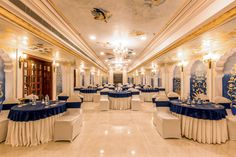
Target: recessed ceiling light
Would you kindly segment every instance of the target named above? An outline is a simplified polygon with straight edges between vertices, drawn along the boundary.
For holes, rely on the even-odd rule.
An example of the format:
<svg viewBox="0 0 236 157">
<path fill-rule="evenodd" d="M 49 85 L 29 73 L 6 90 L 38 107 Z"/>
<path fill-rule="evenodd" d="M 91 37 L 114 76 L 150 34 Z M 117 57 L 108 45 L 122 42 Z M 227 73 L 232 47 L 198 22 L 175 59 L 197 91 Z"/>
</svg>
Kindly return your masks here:
<svg viewBox="0 0 236 157">
<path fill-rule="evenodd" d="M 132 52 L 132 55 L 136 55 L 136 53 L 134 52 Z"/>
<path fill-rule="evenodd" d="M 129 62 L 132 60 L 128 59 L 128 63 Z"/>
<path fill-rule="evenodd" d="M 108 62 L 108 59 L 106 59 L 105 62 Z"/>
<path fill-rule="evenodd" d="M 90 35 L 89 39 L 90 38 L 92 40 L 96 40 L 96 36 L 94 35 Z"/>
<path fill-rule="evenodd" d="M 147 37 L 145 36 L 141 36 L 140 40 L 141 39 L 143 41 L 147 39 Z"/>
<path fill-rule="evenodd" d="M 100 52 L 100 55 L 104 55 L 104 52 Z"/>
</svg>

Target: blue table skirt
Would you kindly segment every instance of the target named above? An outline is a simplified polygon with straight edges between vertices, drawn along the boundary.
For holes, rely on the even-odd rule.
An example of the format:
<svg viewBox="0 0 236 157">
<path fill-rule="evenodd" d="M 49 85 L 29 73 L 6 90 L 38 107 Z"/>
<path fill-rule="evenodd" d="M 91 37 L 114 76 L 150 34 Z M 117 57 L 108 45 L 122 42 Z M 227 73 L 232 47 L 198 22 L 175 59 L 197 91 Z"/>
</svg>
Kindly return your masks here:
<svg viewBox="0 0 236 157">
<path fill-rule="evenodd" d="M 23 122 L 29 121 L 33 121 L 42 119 L 47 118 L 51 116 L 52 116 L 65 112 L 67 109 L 65 101 L 64 103 L 60 102 L 58 105 L 45 108 L 45 105 L 40 102 L 37 102 L 37 105 L 33 106 L 30 104 L 26 106 L 20 107 L 16 106 L 12 107 L 9 113 L 8 117 L 10 120 Z"/>
<path fill-rule="evenodd" d="M 109 97 L 120 98 L 131 97 L 132 95 L 132 93 L 130 92 L 109 92 L 108 95 Z"/>
<path fill-rule="evenodd" d="M 66 100 L 70 97 L 68 96 L 58 96 L 58 101 L 68 101 Z"/>
<path fill-rule="evenodd" d="M 225 109 L 230 109 L 231 107 L 231 103 L 218 103 L 221 105 L 225 107 Z"/>
<path fill-rule="evenodd" d="M 159 92 L 159 89 L 155 88 L 153 89 L 138 89 L 142 92 Z"/>
<path fill-rule="evenodd" d="M 156 107 L 170 107 L 170 102 L 168 101 L 155 101 Z"/>
<path fill-rule="evenodd" d="M 236 107 L 233 106 L 231 109 L 232 110 L 232 114 L 235 115 L 236 115 Z"/>
<path fill-rule="evenodd" d="M 108 95 L 109 92 L 100 92 L 100 95 Z"/>
<path fill-rule="evenodd" d="M 134 91 L 136 92 L 131 92 L 133 96 L 134 95 L 139 95 L 141 93 L 138 91 Z"/>
<path fill-rule="evenodd" d="M 97 93 L 97 89 L 81 89 L 80 92 L 83 93 Z"/>
<path fill-rule="evenodd" d="M 81 106 L 82 102 L 66 102 L 66 107 L 69 108 L 81 108 Z"/>
<path fill-rule="evenodd" d="M 171 101 L 170 106 L 170 111 L 175 113 L 191 117 L 200 119 L 211 120 L 220 120 L 226 117 L 227 115 L 227 113 L 224 107 L 222 106 L 219 107 L 221 108 L 217 108 L 215 107 L 211 104 L 210 103 L 206 105 L 195 105 L 195 107 L 188 105 L 184 106 L 182 105 L 177 101 Z"/>
<path fill-rule="evenodd" d="M 165 91 L 165 88 L 159 88 L 159 91 Z"/>
<path fill-rule="evenodd" d="M 79 91 L 84 88 L 74 88 L 74 91 Z"/>
<path fill-rule="evenodd" d="M 170 101 L 171 100 L 178 100 L 180 98 L 176 97 L 168 97 Z"/>
<path fill-rule="evenodd" d="M 12 103 L 8 104 L 3 104 L 2 106 L 2 110 L 9 110 L 14 106 L 18 105 L 18 103 Z"/>
</svg>

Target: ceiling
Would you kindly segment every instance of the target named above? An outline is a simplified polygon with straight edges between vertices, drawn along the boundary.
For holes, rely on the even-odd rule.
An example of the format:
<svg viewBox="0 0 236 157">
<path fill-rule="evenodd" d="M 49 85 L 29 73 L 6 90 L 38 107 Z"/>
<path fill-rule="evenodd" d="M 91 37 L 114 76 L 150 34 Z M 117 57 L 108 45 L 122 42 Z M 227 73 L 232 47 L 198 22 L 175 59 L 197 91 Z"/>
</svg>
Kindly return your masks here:
<svg viewBox="0 0 236 157">
<path fill-rule="evenodd" d="M 5 20 L 0 18 L 0 35 L 1 33 L 0 47 L 6 51 L 9 55 L 10 57 L 15 58 L 16 56 L 16 50 L 17 50 L 22 53 L 25 53 L 33 55 L 49 61 L 55 60 L 60 63 L 68 63 L 80 65 L 79 64 L 83 62 L 74 56 L 55 46 L 37 37 L 31 33 Z M 83 61 L 85 68 L 92 67 L 92 65 L 84 62 Z"/>
<path fill-rule="evenodd" d="M 221 56 L 227 52 L 233 50 L 231 49 L 236 48 L 236 18 L 233 18 L 222 25 L 217 27 L 216 28 L 209 31 L 184 44 L 177 48 L 170 51 L 153 62 L 158 64 L 162 64 L 166 63 L 170 64 L 178 62 L 182 60 L 187 61 L 189 62 L 190 60 L 198 58 L 202 60 L 203 56 L 210 52 L 217 54 Z M 151 67 L 151 63 L 145 66 L 145 68 L 150 69 Z"/>
<path fill-rule="evenodd" d="M 132 61 L 136 59 L 137 57 L 152 40 L 165 26 L 184 5 L 186 0 L 180 0 L 176 1 L 170 0 L 119 0 L 119 2 L 115 0 L 49 0 L 54 4 L 55 8 L 77 32 L 96 53 L 100 58 L 104 61 L 109 65 L 110 61 L 114 59 L 113 50 L 119 43 L 129 49 L 129 54 L 125 59 Z M 97 12 L 90 12 L 95 8 L 100 9 L 97 11 L 103 11 L 103 13 Z M 90 40 L 91 36 L 95 36 L 96 40 Z M 104 51 L 104 55 L 100 54 Z"/>
</svg>

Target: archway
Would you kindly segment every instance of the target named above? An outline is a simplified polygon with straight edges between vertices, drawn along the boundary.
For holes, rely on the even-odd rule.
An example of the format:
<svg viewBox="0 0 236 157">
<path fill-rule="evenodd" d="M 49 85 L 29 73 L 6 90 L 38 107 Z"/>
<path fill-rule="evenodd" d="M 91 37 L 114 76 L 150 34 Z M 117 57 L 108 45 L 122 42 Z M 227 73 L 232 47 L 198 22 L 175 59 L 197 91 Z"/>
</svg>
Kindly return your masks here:
<svg viewBox="0 0 236 157">
<path fill-rule="evenodd" d="M 12 98 L 14 97 L 13 84 L 13 74 L 12 72 L 13 66 L 11 58 L 9 57 L 7 53 L 5 53 L 1 48 L 0 51 L 0 101 L 3 101 L 8 98 Z"/>
<path fill-rule="evenodd" d="M 190 86 L 190 96 L 191 98 L 195 98 L 198 94 L 207 94 L 207 70 L 203 62 L 198 60 L 197 62 L 196 60 L 191 69 Z"/>
<path fill-rule="evenodd" d="M 180 67 L 176 66 L 175 67 L 173 73 L 173 92 L 175 92 L 179 94 L 181 94 L 181 72 Z"/>
<path fill-rule="evenodd" d="M 231 100 L 236 100 L 236 69 L 236 53 L 233 54 L 228 58 L 226 63 L 224 65 L 223 73 L 224 75 L 222 79 L 222 95 L 227 98 Z"/>
</svg>

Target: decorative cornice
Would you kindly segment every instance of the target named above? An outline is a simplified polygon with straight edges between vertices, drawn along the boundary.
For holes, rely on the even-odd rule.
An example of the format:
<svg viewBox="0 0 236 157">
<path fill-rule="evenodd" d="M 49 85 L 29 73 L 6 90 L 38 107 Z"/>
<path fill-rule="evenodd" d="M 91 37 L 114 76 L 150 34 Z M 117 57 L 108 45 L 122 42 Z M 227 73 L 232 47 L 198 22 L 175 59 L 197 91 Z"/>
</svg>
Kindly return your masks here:
<svg viewBox="0 0 236 157">
<path fill-rule="evenodd" d="M 141 64 L 136 67 L 130 71 L 129 72 L 129 73 L 134 71 L 139 68 L 149 63 L 165 54 L 174 49 L 195 38 L 200 35 L 222 24 L 235 17 L 236 15 L 236 7 L 233 8 L 219 16 L 214 19 L 201 27 L 195 30 L 191 33 L 187 35 L 173 44 L 169 46 L 163 50 L 159 52 L 152 57 L 148 59 Z"/>
<path fill-rule="evenodd" d="M 65 46 L 60 42 L 51 36 L 50 36 L 44 32 L 43 32 L 34 26 L 27 22 L 21 18 L 12 13 L 1 6 L 0 7 L 0 15 L 6 19 L 20 26 L 34 34 L 40 38 L 60 48 L 73 55 L 77 57 L 85 62 L 91 63 L 91 64 L 105 72 L 106 72 L 106 69 L 105 69 L 99 65 L 82 56 L 78 53 Z"/>
</svg>

